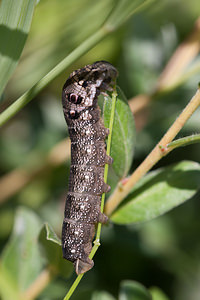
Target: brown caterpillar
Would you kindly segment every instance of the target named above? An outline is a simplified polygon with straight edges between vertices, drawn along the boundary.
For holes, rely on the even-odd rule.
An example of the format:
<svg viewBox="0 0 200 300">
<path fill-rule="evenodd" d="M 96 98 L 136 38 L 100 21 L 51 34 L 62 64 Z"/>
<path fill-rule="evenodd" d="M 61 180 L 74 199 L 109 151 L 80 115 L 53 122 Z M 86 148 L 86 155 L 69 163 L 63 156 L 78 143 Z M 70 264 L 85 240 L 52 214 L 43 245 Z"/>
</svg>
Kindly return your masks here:
<svg viewBox="0 0 200 300">
<path fill-rule="evenodd" d="M 66 120 L 71 141 L 71 162 L 68 191 L 65 208 L 62 232 L 62 243 L 63 257 L 73 262 L 77 274 L 84 273 L 93 267 L 94 263 L 89 257 L 92 247 L 92 243 L 95 233 L 95 225 L 99 222 L 103 223 L 107 222 L 107 216 L 101 213 L 100 209 L 101 201 L 101 194 L 110 190 L 110 186 L 104 183 L 104 167 L 106 163 L 110 165 L 113 161 L 111 157 L 106 155 L 105 145 L 105 140 L 109 133 L 109 129 L 105 128 L 101 116 L 101 112 L 97 102 L 100 93 L 110 91 L 118 74 L 117 70 L 109 63 L 104 61 L 99 61 L 91 65 L 87 65 L 83 68 L 75 71 L 71 74 L 64 85 L 62 95 L 62 100 L 65 119 Z"/>
</svg>

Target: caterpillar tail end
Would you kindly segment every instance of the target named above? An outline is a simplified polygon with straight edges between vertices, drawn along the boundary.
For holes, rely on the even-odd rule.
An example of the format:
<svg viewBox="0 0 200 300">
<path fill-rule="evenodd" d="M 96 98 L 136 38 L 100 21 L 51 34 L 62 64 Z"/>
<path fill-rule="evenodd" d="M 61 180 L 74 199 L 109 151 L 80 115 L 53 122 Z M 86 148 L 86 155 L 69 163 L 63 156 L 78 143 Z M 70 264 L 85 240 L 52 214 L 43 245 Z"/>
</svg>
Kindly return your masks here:
<svg viewBox="0 0 200 300">
<path fill-rule="evenodd" d="M 92 260 L 88 258 L 87 257 L 87 261 L 83 261 L 79 259 L 77 259 L 74 263 L 75 270 L 77 274 L 78 275 L 82 274 L 90 270 L 94 265 L 94 264 L 93 260 Z"/>
</svg>

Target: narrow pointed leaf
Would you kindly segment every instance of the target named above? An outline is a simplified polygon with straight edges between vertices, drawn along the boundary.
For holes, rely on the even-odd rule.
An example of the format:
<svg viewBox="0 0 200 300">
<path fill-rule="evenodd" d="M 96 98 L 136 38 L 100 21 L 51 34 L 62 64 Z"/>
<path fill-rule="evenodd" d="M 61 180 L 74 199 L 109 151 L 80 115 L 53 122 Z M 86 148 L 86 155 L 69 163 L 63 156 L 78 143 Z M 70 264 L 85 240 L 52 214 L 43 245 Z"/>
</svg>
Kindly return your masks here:
<svg viewBox="0 0 200 300">
<path fill-rule="evenodd" d="M 0 95 L 1 95 L 8 81 L 17 65 L 18 61 L 20 57 L 26 41 L 30 27 L 32 19 L 35 4 L 35 0 L 2 0 L 0 8 L 0 71 Z"/>
</svg>

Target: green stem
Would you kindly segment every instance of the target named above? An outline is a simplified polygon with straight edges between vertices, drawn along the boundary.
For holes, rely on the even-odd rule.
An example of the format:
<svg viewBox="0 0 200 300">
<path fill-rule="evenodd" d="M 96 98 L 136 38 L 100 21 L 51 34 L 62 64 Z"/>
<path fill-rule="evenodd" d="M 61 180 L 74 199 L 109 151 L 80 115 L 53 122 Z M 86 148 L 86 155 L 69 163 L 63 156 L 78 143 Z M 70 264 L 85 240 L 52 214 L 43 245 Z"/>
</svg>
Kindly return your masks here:
<svg viewBox="0 0 200 300">
<path fill-rule="evenodd" d="M 110 119 L 109 128 L 109 134 L 107 142 L 107 149 L 106 153 L 109 157 L 110 153 L 111 147 L 111 142 L 113 126 L 114 121 L 115 107 L 117 95 L 116 86 L 114 86 L 114 90 L 112 94 L 112 102 Z M 97 231 L 95 241 L 94 240 L 94 245 L 90 254 L 89 257 L 91 259 L 93 258 L 100 244 L 99 239 L 100 241 L 101 227 L 101 223 L 98 223 Z M 84 274 L 81 274 L 77 276 L 77 277 L 63 300 L 67 300 L 71 297 L 79 283 L 82 278 Z M 105 165 L 104 174 L 104 182 L 107 183 L 108 171 L 108 164 Z M 105 194 L 106 193 L 102 194 L 101 205 L 101 212 L 103 212 L 104 208 Z"/>
<path fill-rule="evenodd" d="M 116 87 L 115 85 L 112 95 L 112 102 L 110 118 L 109 129 L 110 133 L 108 137 L 107 144 L 107 149 L 106 153 L 109 157 L 110 153 L 111 147 L 111 142 L 113 126 L 114 121 L 115 107 L 117 95 Z M 100 237 L 102 224 L 98 222 L 96 237 L 95 239 L 93 248 L 89 256 L 89 258 L 91 258 L 92 259 L 95 254 L 97 250 L 100 245 Z M 108 171 L 108 164 L 105 165 L 104 176 L 104 182 L 107 183 Z M 105 193 L 102 194 L 101 205 L 101 211 L 103 214 L 104 209 L 105 195 Z"/>
<path fill-rule="evenodd" d="M 105 28 L 106 27 L 101 27 L 100 29 L 88 38 L 65 58 L 57 65 L 46 75 L 41 79 L 30 89 L 21 96 L 3 112 L 0 115 L 0 127 L 4 124 L 19 111 L 28 103 L 44 88 L 53 80 L 59 75 L 68 67 L 79 58 L 92 48 L 106 36 L 110 31 Z"/>
<path fill-rule="evenodd" d="M 167 148 L 171 151 L 176 148 L 181 147 L 182 147 L 192 144 L 196 143 L 200 143 L 200 134 L 195 134 L 197 135 L 193 135 L 182 138 L 175 140 L 167 145 Z"/>
<path fill-rule="evenodd" d="M 71 287 L 63 300 L 67 300 L 70 299 L 70 298 L 74 292 L 76 288 L 81 280 L 84 274 L 85 273 L 78 275 L 76 279 L 73 283 Z"/>
</svg>

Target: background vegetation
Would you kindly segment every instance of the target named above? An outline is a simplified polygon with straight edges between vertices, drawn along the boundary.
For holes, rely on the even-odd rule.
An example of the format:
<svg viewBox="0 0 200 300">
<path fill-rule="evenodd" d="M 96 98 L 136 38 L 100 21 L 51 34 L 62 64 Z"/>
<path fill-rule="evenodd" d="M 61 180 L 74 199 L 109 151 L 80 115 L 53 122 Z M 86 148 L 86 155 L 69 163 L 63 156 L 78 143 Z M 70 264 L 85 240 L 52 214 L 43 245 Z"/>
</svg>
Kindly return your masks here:
<svg viewBox="0 0 200 300">
<path fill-rule="evenodd" d="M 72 57 L 48 80 L 29 92 L 27 103 L 34 97 L 32 101 L 9 120 L 7 118 L 1 130 L 0 145 L 0 247 L 2 252 L 0 274 L 0 297 L 7 300 L 16 299 L 62 299 L 75 279 L 71 264 L 63 261 L 60 247 L 55 243 L 56 239 L 52 230 L 48 225 L 42 227 L 44 222 L 50 224 L 56 234 L 60 236 L 69 169 L 69 144 L 66 140 L 67 130 L 63 115 L 61 103 L 61 89 L 70 72 L 96 60 L 106 60 L 114 64 L 119 71 L 118 84 L 128 99 L 135 118 L 136 134 L 134 146 L 134 159 L 129 172 L 132 173 L 161 138 L 195 93 L 198 85 L 200 69 L 199 51 L 200 47 L 199 0 L 184 1 L 178 0 L 149 1 L 107 0 L 66 0 L 16 1 L 17 5 L 22 5 L 21 23 L 16 20 L 8 20 L 12 12 L 3 0 L 0 3 L 0 35 L 1 95 L 1 107 L 2 111 L 35 84 L 89 37 L 98 32 L 107 17 L 111 13 L 107 22 L 106 33 L 102 33 L 86 43 L 88 47 L 79 55 Z M 108 226 L 104 226 L 101 238 L 101 246 L 95 257 L 95 267 L 85 275 L 72 299 L 112 300 L 118 298 L 122 300 L 140 300 L 144 299 L 163 300 L 171 299 L 182 300 L 200 300 L 200 248 L 199 233 L 200 229 L 199 208 L 199 158 L 200 148 L 199 143 L 187 147 L 177 148 L 159 162 L 153 169 L 169 166 L 173 169 L 164 169 L 164 173 L 151 173 L 159 176 L 150 183 L 157 184 L 161 177 L 168 178 L 173 189 L 164 193 L 164 186 L 156 186 L 156 193 L 152 190 L 146 192 L 152 203 L 157 195 L 160 209 L 163 198 L 173 202 L 163 212 L 189 199 L 186 203 L 157 218 L 147 222 L 139 222 L 145 219 L 144 214 L 140 220 L 123 221 L 123 212 L 113 214 L 112 221 Z M 199 111 L 197 110 L 181 131 L 179 137 L 199 133 Z M 180 201 L 175 204 L 184 186 L 188 187 Z M 186 170 L 182 177 L 176 177 L 180 170 Z M 148 180 L 153 180 L 148 178 L 140 184 L 148 186 Z M 145 3 L 135 14 L 133 9 Z M 136 198 L 140 187 L 133 191 Z M 156 194 L 158 187 L 163 190 L 160 194 Z M 143 212 L 148 212 L 152 209 L 144 207 Z M 117 9 L 110 13 L 115 5 L 119 5 Z M 177 162 L 175 169 L 170 166 Z M 15 2 L 8 0 L 10 6 Z M 171 59 L 177 49 L 175 58 Z M 46 230 L 49 236 L 46 241 Z M 18 8 L 11 6 L 16 12 Z M 155 216 L 162 214 L 158 211 Z M 126 158 L 131 160 L 131 155 Z M 37 241 L 39 236 L 40 246 Z"/>
</svg>

